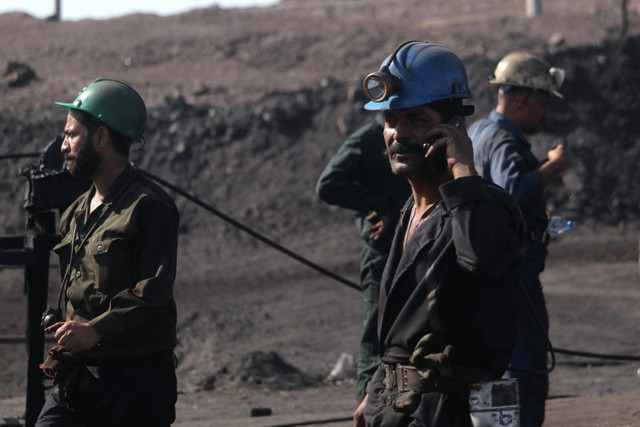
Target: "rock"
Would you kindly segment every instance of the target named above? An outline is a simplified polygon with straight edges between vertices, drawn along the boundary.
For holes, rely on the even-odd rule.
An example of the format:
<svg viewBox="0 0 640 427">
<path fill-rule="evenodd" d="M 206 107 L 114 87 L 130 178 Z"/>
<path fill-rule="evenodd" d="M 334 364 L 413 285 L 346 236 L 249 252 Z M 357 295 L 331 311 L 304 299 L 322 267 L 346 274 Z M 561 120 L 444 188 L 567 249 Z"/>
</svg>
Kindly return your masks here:
<svg viewBox="0 0 640 427">
<path fill-rule="evenodd" d="M 11 61 L 8 64 L 6 69 L 2 76 L 2 84 L 11 87 L 20 87 L 28 85 L 33 81 L 38 79 L 34 70 L 30 66 L 21 62 Z"/>
<path fill-rule="evenodd" d="M 341 354 L 335 366 L 330 373 L 327 378 L 330 381 L 338 381 L 347 379 L 352 378 L 356 378 L 357 370 L 356 364 L 352 355 L 347 353 L 341 353 Z"/>
</svg>

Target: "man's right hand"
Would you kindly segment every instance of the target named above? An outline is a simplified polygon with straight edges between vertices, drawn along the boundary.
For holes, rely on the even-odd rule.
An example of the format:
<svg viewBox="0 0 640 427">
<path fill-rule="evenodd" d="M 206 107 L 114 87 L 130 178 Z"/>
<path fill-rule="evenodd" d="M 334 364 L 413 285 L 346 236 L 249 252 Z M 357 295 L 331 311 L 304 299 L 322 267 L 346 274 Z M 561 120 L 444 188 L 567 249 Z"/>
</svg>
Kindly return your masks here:
<svg viewBox="0 0 640 427">
<path fill-rule="evenodd" d="M 353 418 L 353 427 L 365 427 L 364 414 L 364 409 L 366 405 L 368 399 L 368 395 L 367 394 L 361 403 L 360 403 L 355 412 Z"/>
<path fill-rule="evenodd" d="M 537 175 L 540 188 L 545 188 L 552 182 L 555 177 L 565 170 L 566 170 L 569 164 L 569 156 L 567 151 L 564 146 L 561 144 L 548 152 L 548 159 L 545 163 L 541 165 L 536 174 Z"/>
<path fill-rule="evenodd" d="M 69 321 L 65 322 L 58 322 L 44 330 L 46 334 L 55 332 L 54 336 L 60 346 L 72 353 L 76 353 L 91 348 L 101 340 L 101 336 L 91 324 L 75 321 Z"/>
<path fill-rule="evenodd" d="M 561 144 L 548 152 L 548 161 L 555 163 L 556 167 L 561 171 L 566 170 L 569 164 L 569 158 L 568 153 L 564 146 Z"/>
</svg>

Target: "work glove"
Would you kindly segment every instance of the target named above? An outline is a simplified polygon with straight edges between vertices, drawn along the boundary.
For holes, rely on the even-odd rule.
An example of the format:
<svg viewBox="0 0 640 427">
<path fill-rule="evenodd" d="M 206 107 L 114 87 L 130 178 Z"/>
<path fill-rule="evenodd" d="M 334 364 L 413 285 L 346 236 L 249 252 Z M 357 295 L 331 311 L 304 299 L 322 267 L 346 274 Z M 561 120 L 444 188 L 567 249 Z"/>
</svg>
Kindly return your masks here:
<svg viewBox="0 0 640 427">
<path fill-rule="evenodd" d="M 421 338 L 416 346 L 410 359 L 410 361 L 417 369 L 422 378 L 430 385 L 434 385 L 439 378 L 453 378 L 454 374 L 450 364 L 451 357 L 453 352 L 453 347 L 444 343 L 437 335 L 430 333 Z"/>
<path fill-rule="evenodd" d="M 58 397 L 62 401 L 67 401 L 72 397 L 87 392 L 91 384 L 97 376 L 97 372 L 92 372 L 86 365 L 81 357 L 66 350 L 61 346 L 55 346 L 48 351 L 48 355 L 44 363 L 40 364 L 40 367 L 46 375 L 52 378 Z"/>
<path fill-rule="evenodd" d="M 454 368 L 451 362 L 455 354 L 455 350 L 453 346 L 444 342 L 440 337 L 433 333 L 429 333 L 421 338 L 415 348 L 409 361 L 417 368 L 418 372 L 427 386 L 432 386 L 439 390 L 453 392 L 465 398 L 468 396 L 468 390 L 469 378 L 461 374 L 460 370 Z"/>
<path fill-rule="evenodd" d="M 469 384 L 496 379 L 496 374 L 485 368 L 468 366 L 455 365 L 451 364 L 455 354 L 455 349 L 452 345 L 444 343 L 437 335 L 430 333 L 421 338 L 415 348 L 410 361 L 416 368 L 427 385 L 434 386 L 440 390 L 453 392 L 464 398 L 468 398 Z"/>
</svg>

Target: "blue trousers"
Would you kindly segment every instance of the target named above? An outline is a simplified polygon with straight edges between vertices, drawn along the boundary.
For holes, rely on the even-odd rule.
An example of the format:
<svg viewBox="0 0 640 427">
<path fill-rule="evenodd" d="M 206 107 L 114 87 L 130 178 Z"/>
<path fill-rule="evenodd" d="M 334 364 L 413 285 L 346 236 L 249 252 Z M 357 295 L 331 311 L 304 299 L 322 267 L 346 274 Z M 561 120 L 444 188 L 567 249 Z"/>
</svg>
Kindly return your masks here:
<svg viewBox="0 0 640 427">
<path fill-rule="evenodd" d="M 538 272 L 525 269 L 521 274 L 522 282 L 540 324 L 535 320 L 530 307 L 523 295 L 520 302 L 518 336 L 510 364 L 513 368 L 541 371 L 547 370 L 547 343 L 546 338 L 549 328 L 548 316 Z M 548 375 L 526 373 L 509 370 L 504 376 L 508 378 L 517 378 L 519 385 L 521 427 L 541 427 L 545 417 L 545 403 L 548 393 Z"/>
</svg>

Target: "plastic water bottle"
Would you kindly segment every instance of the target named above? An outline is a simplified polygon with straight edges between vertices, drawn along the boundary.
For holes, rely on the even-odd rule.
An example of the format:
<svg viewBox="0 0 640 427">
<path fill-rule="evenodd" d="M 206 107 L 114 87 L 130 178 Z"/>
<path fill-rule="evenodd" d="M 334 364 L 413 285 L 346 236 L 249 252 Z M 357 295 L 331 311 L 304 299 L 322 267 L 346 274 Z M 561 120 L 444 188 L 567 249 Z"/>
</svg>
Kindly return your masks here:
<svg viewBox="0 0 640 427">
<path fill-rule="evenodd" d="M 548 226 L 546 231 L 551 234 L 559 235 L 567 231 L 572 230 L 573 226 L 573 222 L 571 220 L 567 220 L 560 216 L 552 216 L 549 221 Z"/>
</svg>

